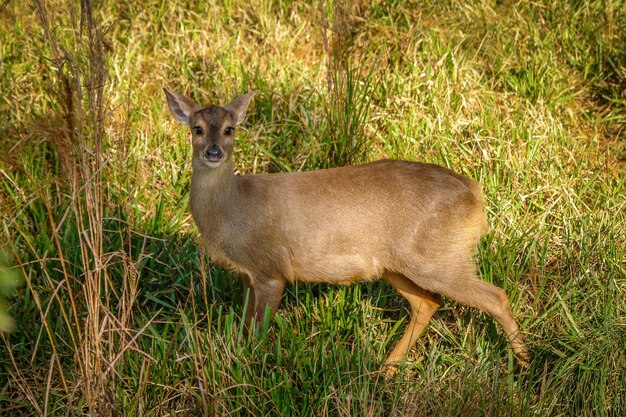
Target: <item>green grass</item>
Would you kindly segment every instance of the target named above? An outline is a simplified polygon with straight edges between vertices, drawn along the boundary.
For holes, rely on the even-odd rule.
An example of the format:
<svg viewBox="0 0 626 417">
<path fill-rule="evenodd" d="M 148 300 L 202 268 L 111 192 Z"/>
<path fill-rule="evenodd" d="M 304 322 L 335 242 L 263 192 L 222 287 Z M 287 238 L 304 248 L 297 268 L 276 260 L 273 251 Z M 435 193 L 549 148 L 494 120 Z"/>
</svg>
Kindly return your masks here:
<svg viewBox="0 0 626 417">
<path fill-rule="evenodd" d="M 0 16 L 0 329 L 10 330 L 7 312 L 15 319 L 14 330 L 0 335 L 0 415 L 16 415 L 263 415 L 620 416 L 626 414 L 626 100 L 626 9 L 621 1 L 553 2 L 469 2 L 363 1 L 346 4 L 257 0 L 249 2 L 185 2 L 181 0 L 97 3 L 90 14 L 73 11 L 73 1 L 44 1 L 46 14 L 23 2 L 8 1 Z M 235 165 L 239 174 L 307 170 L 391 157 L 439 163 L 481 181 L 486 196 L 491 229 L 481 242 L 478 266 L 483 278 L 504 288 L 533 354 L 529 369 L 519 369 L 498 326 L 486 315 L 447 300 L 396 377 L 386 381 L 377 371 L 406 326 L 407 307 L 403 299 L 384 281 L 345 287 L 297 284 L 289 287 L 278 315 L 261 339 L 244 338 L 241 319 L 245 303 L 238 278 L 212 265 L 202 251 L 188 208 L 190 149 L 188 133 L 169 116 L 162 90 L 165 85 L 208 103 L 223 103 L 250 89 L 259 91 L 238 136 Z"/>
</svg>

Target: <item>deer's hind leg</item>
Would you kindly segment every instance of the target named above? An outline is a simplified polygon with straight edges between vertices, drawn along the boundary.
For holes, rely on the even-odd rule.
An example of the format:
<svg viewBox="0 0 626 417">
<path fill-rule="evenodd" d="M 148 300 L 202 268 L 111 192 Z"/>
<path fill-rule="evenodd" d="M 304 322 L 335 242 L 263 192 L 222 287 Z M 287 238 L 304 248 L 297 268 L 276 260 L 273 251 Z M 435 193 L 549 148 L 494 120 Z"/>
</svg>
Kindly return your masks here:
<svg viewBox="0 0 626 417">
<path fill-rule="evenodd" d="M 385 362 L 387 369 L 386 376 L 389 377 L 395 374 L 398 368 L 398 363 L 404 359 L 424 330 L 429 321 L 441 304 L 440 297 L 436 294 L 432 293 L 421 288 L 405 276 L 394 272 L 386 272 L 384 275 L 385 279 L 393 285 L 403 297 L 407 299 L 410 305 L 410 320 L 404 334 L 387 358 Z"/>
<path fill-rule="evenodd" d="M 414 274 L 406 274 L 419 286 L 468 306 L 476 308 L 486 313 L 498 322 L 503 329 L 512 347 L 513 352 L 523 366 L 529 362 L 529 354 L 512 313 L 508 298 L 504 290 L 479 278 L 474 271 L 475 267 L 470 261 L 456 264 L 451 262 L 437 270 L 431 271 L 426 274 L 418 272 Z"/>
<path fill-rule="evenodd" d="M 518 326 L 513 316 L 509 300 L 505 292 L 501 288 L 480 279 L 473 274 L 464 277 L 454 286 L 454 290 L 442 291 L 443 295 L 451 298 L 463 304 L 479 309 L 488 314 L 500 324 L 504 331 L 511 345 L 512 349 L 520 364 L 524 366 L 528 364 L 530 357 L 527 348 L 519 331 Z"/>
</svg>

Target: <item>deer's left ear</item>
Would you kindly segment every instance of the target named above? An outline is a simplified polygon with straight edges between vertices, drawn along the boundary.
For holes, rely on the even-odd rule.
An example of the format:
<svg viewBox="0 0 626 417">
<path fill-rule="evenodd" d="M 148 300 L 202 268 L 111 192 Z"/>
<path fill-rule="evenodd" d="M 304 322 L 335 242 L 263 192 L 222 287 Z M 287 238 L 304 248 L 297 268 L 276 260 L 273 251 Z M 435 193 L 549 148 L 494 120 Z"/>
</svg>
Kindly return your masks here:
<svg viewBox="0 0 626 417">
<path fill-rule="evenodd" d="M 245 117 L 248 107 L 252 99 L 256 95 L 256 91 L 251 91 L 236 98 L 223 107 L 232 114 L 235 125 L 236 125 L 242 122 Z"/>
</svg>

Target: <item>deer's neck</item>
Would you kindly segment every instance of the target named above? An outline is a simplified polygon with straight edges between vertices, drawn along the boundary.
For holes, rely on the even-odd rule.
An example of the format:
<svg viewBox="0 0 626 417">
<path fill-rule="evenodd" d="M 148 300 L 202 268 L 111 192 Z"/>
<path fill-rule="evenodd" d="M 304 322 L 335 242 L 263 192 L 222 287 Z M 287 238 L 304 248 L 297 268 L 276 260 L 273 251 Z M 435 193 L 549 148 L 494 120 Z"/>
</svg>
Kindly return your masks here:
<svg viewBox="0 0 626 417">
<path fill-rule="evenodd" d="M 232 213 L 232 207 L 236 207 L 238 194 L 236 186 L 236 178 L 234 174 L 231 161 L 227 161 L 215 169 L 210 169 L 205 166 L 198 166 L 192 168 L 190 200 L 191 211 L 195 222 L 199 228 L 205 239 L 210 240 L 220 229 L 220 225 L 226 220 L 229 213 Z"/>
</svg>

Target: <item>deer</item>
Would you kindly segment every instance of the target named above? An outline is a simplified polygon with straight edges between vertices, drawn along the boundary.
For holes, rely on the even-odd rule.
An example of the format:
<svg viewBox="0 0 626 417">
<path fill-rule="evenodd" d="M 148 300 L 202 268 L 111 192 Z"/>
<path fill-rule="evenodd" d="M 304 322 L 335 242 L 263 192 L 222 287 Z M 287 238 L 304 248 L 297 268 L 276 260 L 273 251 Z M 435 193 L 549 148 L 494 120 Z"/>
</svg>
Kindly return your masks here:
<svg viewBox="0 0 626 417">
<path fill-rule="evenodd" d="M 482 191 L 478 183 L 447 168 L 432 164 L 398 160 L 382 160 L 356 165 L 302 172 L 236 175 L 233 166 L 236 127 L 243 121 L 255 91 L 240 95 L 224 106 L 210 105 L 204 108 L 187 96 L 163 88 L 170 112 L 177 121 L 190 128 L 192 145 L 190 200 L 191 213 L 212 262 L 241 276 L 248 303 L 244 319 L 245 329 L 258 328 L 266 314 L 271 317 L 280 304 L 286 285 L 298 281 L 310 283 L 350 284 L 384 278 L 407 300 L 410 307 L 409 321 L 405 331 L 384 362 L 387 377 L 393 376 L 441 304 L 443 296 L 486 313 L 499 323 L 507 337 L 515 357 L 522 366 L 528 363 L 529 355 L 504 290 L 478 278 L 475 259 L 478 243 L 488 226 Z"/>
</svg>

